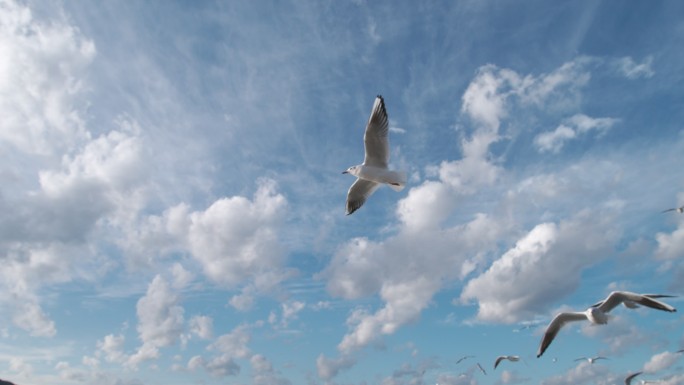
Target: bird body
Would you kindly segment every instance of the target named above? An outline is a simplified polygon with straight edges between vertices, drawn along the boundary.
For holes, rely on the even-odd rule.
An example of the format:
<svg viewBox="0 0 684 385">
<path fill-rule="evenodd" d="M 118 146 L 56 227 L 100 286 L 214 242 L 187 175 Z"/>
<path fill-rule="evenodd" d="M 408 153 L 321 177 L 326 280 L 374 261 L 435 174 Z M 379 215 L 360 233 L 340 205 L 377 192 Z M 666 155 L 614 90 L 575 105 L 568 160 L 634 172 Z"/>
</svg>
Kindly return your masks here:
<svg viewBox="0 0 684 385">
<path fill-rule="evenodd" d="M 388 185 L 396 191 L 402 190 L 405 186 L 407 180 L 406 173 L 402 171 L 388 170 L 389 154 L 389 131 L 388 118 L 383 98 L 379 94 L 375 100 L 364 135 L 365 158 L 362 164 L 350 167 L 342 173 L 354 175 L 357 179 L 347 192 L 346 213 L 348 216 L 360 208 L 371 195 L 383 184 Z"/>
<path fill-rule="evenodd" d="M 550 322 L 542 339 L 538 350 L 537 357 L 541 356 L 551 343 L 561 328 L 569 322 L 587 320 L 594 324 L 607 324 L 608 320 L 608 313 L 617 306 L 622 303 L 628 302 L 633 306 L 639 305 L 670 312 L 676 312 L 675 308 L 658 300 L 654 299 L 657 295 L 646 295 L 623 291 L 614 291 L 604 300 L 589 308 L 583 312 L 566 312 L 560 313 Z"/>
</svg>

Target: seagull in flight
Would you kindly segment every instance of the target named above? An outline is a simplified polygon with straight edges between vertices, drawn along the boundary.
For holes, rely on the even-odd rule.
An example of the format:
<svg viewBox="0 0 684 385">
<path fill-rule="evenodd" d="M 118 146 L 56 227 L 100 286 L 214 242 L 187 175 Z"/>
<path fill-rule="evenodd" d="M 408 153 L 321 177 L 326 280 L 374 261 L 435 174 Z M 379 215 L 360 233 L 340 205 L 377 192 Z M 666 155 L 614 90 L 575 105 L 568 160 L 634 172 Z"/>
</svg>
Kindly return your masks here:
<svg viewBox="0 0 684 385">
<path fill-rule="evenodd" d="M 621 303 L 628 302 L 668 312 L 676 312 L 675 308 L 667 304 L 645 295 L 623 291 L 614 291 L 604 300 L 599 303 L 598 306 L 593 306 L 582 312 L 567 312 L 559 313 L 549 324 L 539 346 L 537 357 L 540 357 L 546 350 L 562 327 L 569 322 L 589 320 L 593 324 L 607 324 L 608 320 L 608 313 Z"/>
<path fill-rule="evenodd" d="M 472 355 L 468 355 L 464 356 L 460 358 L 456 361 L 456 365 L 457 364 L 468 358 L 471 358 L 475 356 Z"/>
<path fill-rule="evenodd" d="M 684 213 L 684 206 L 683 206 L 676 208 L 671 208 L 663 211 L 660 213 L 667 213 L 665 212 L 675 211 L 681 214 L 682 213 Z"/>
<path fill-rule="evenodd" d="M 351 174 L 357 178 L 348 191 L 346 205 L 346 215 L 350 215 L 362 206 L 365 202 L 381 185 L 386 184 L 396 191 L 400 191 L 406 186 L 406 172 L 388 170 L 389 154 L 389 133 L 388 118 L 383 97 L 378 95 L 374 102 L 369 120 L 366 126 L 364 137 L 365 153 L 364 163 L 350 167 L 342 174 Z"/>
<path fill-rule="evenodd" d="M 487 374 L 485 370 L 480 364 L 481 363 L 477 363 L 478 368 L 480 369 L 482 373 L 486 375 Z"/>
<path fill-rule="evenodd" d="M 631 381 L 636 377 L 643 373 L 644 372 L 639 371 L 639 372 L 634 373 L 630 375 L 625 378 L 625 385 L 631 385 Z"/>
<path fill-rule="evenodd" d="M 514 362 L 516 362 L 520 360 L 520 357 L 515 355 L 503 355 L 498 357 L 497 358 L 494 365 L 494 368 L 495 370 L 500 363 L 500 362 L 505 359 Z"/>
<path fill-rule="evenodd" d="M 574 361 L 578 361 L 587 360 L 590 364 L 594 364 L 595 361 L 602 359 L 608 359 L 608 358 L 601 356 L 597 356 L 595 357 L 581 357 L 574 360 Z"/>
</svg>

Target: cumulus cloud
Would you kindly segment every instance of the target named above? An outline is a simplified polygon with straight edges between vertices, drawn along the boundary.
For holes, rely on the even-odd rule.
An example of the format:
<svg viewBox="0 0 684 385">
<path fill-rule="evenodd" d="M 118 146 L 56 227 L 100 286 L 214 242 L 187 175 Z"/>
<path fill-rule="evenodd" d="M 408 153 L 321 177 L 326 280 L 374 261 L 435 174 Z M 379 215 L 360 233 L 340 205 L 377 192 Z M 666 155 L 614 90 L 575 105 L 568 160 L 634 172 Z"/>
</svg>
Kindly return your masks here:
<svg viewBox="0 0 684 385">
<path fill-rule="evenodd" d="M 608 367 L 603 365 L 593 365 L 583 360 L 580 364 L 563 374 L 544 379 L 541 383 L 541 385 L 565 385 L 588 384 L 596 384 L 594 383 L 608 384 L 617 383 L 617 378 L 611 374 Z"/>
<path fill-rule="evenodd" d="M 0 94 L 13 96 L 0 99 L 0 115 L 4 116 L 0 124 L 0 148 L 5 148 L 8 144 L 22 152 L 35 154 L 50 155 L 61 151 L 89 137 L 79 110 L 86 104 L 78 98 L 84 87 L 80 80 L 81 74 L 94 58 L 96 51 L 94 43 L 81 35 L 80 31 L 61 20 L 49 23 L 37 21 L 28 7 L 11 1 L 3 1 L 0 5 L 0 49 L 3 53 L 0 63 Z"/>
<path fill-rule="evenodd" d="M 190 332 L 195 335 L 202 339 L 211 339 L 213 335 L 213 319 L 208 316 L 193 316 L 189 322 Z"/>
<path fill-rule="evenodd" d="M 146 293 L 137 303 L 137 313 L 139 321 L 137 328 L 142 343 L 137 352 L 130 356 L 127 363 L 134 368 L 141 362 L 159 357 L 158 348 L 171 345 L 179 340 L 184 327 L 184 310 L 179 304 L 179 296 L 172 291 L 171 285 L 159 275 L 156 275 L 150 284 Z"/>
<path fill-rule="evenodd" d="M 571 293 L 579 284 L 581 273 L 587 267 L 603 259 L 611 250 L 619 235 L 614 229 L 606 212 L 596 216 L 585 210 L 573 218 L 556 223 L 543 223 L 536 226 L 490 266 L 486 272 L 468 282 L 461 295 L 461 301 L 477 300 L 478 307 L 477 319 L 489 322 L 512 323 L 531 318 L 543 311 L 553 302 Z M 563 269 L 556 268 L 564 265 Z"/>
<path fill-rule="evenodd" d="M 273 368 L 271 362 L 262 355 L 256 354 L 250 358 L 250 364 L 252 368 L 252 384 L 257 385 L 289 385 L 291 382 L 277 373 Z"/>
<path fill-rule="evenodd" d="M 681 353 L 678 353 L 666 351 L 665 352 L 659 353 L 652 356 L 649 361 L 644 364 L 643 371 L 647 373 L 654 373 L 665 370 L 669 368 L 675 364 L 681 357 Z"/>
<path fill-rule="evenodd" d="M 316 363 L 317 371 L 320 378 L 327 381 L 333 378 L 338 374 L 340 370 L 351 368 L 356 362 L 356 360 L 349 356 L 341 356 L 337 358 L 327 358 L 322 354 L 317 357 Z"/>
</svg>

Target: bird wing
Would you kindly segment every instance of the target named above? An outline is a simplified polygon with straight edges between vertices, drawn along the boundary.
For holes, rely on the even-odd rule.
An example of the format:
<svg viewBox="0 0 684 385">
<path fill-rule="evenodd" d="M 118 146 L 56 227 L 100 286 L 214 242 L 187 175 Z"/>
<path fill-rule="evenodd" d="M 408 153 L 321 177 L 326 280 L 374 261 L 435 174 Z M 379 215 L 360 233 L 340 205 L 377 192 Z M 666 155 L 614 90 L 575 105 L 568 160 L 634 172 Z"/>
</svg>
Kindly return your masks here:
<svg viewBox="0 0 684 385">
<path fill-rule="evenodd" d="M 378 95 L 374 103 L 369 120 L 367 124 L 364 136 L 365 152 L 364 165 L 387 168 L 389 160 L 389 140 L 388 136 L 389 130 L 387 113 L 385 107 L 383 96 Z"/>
<path fill-rule="evenodd" d="M 487 374 L 485 370 L 480 364 L 481 363 L 477 363 L 477 365 L 479 368 L 483 373 L 484 374 L 486 375 Z"/>
<path fill-rule="evenodd" d="M 650 298 L 674 298 L 678 296 L 674 295 L 656 294 L 655 294 L 642 294 L 642 296 Z M 590 306 L 593 307 L 598 307 L 603 304 L 604 300 L 602 300 Z M 631 306 L 627 305 L 625 306 L 629 307 Z"/>
<path fill-rule="evenodd" d="M 662 213 L 664 213 L 677 210 L 676 208 L 669 208 L 671 209 L 667 209 L 661 212 Z"/>
<path fill-rule="evenodd" d="M 629 292 L 618 291 L 616 292 L 612 292 L 603 302 L 598 308 L 605 313 L 610 311 L 624 301 L 631 301 L 640 305 L 660 310 L 671 312 L 676 312 L 676 308 L 648 296 Z M 657 296 L 652 294 L 649 296 Z"/>
<path fill-rule="evenodd" d="M 634 373 L 630 375 L 625 378 L 625 383 L 626 385 L 630 385 L 633 378 L 634 378 L 639 375 L 643 373 L 644 372 L 639 371 L 639 372 Z"/>
<path fill-rule="evenodd" d="M 502 360 L 506 358 L 505 356 L 500 356 L 495 360 L 494 369 L 496 369 L 499 364 Z"/>
<path fill-rule="evenodd" d="M 585 314 L 580 312 L 568 312 L 564 313 L 559 313 L 550 323 L 547 327 L 546 331 L 541 341 L 538 352 L 537 357 L 541 356 L 551 343 L 561 328 L 568 322 L 586 320 L 587 318 Z"/>
<path fill-rule="evenodd" d="M 370 195 L 381 185 L 375 182 L 358 178 L 351 186 L 347 194 L 346 209 L 346 215 L 350 215 L 362 206 Z"/>
</svg>

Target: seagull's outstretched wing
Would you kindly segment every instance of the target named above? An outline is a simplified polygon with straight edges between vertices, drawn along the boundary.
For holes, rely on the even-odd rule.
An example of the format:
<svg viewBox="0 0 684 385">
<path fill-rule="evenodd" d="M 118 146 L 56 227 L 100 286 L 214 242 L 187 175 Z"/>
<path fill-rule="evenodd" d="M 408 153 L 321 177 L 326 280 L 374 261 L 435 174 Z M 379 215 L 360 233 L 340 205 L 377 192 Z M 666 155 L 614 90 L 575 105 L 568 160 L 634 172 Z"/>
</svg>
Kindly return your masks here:
<svg viewBox="0 0 684 385">
<path fill-rule="evenodd" d="M 565 324 L 569 322 L 576 321 L 587 320 L 586 315 L 582 312 L 567 312 L 559 314 L 552 320 L 548 326 L 542 339 L 538 350 L 537 357 L 539 358 L 545 351 L 551 343 L 560 330 Z"/>
<path fill-rule="evenodd" d="M 384 99 L 379 94 L 374 103 L 364 136 L 365 152 L 364 165 L 387 168 L 389 160 L 389 140 L 388 136 L 389 130 L 387 113 L 385 108 Z"/>
<path fill-rule="evenodd" d="M 630 292 L 622 291 L 613 291 L 598 307 L 598 309 L 605 313 L 606 313 L 613 309 L 621 303 L 625 301 L 629 301 L 644 306 L 660 310 L 671 312 L 676 312 L 675 308 L 669 305 L 647 296 Z"/>
<path fill-rule="evenodd" d="M 506 358 L 505 356 L 500 356 L 495 360 L 494 369 L 496 369 L 499 364 L 502 360 Z"/>
<path fill-rule="evenodd" d="M 486 375 L 487 374 L 485 370 L 480 364 L 481 363 L 477 363 L 478 368 L 482 371 L 482 373 Z"/>
<path fill-rule="evenodd" d="M 676 208 L 672 208 L 664 210 L 660 213 L 664 213 L 677 210 Z"/>
<path fill-rule="evenodd" d="M 375 182 L 357 178 L 348 191 L 346 205 L 346 215 L 350 215 L 364 204 L 367 198 L 381 185 Z"/>
<path fill-rule="evenodd" d="M 678 297 L 674 295 L 658 294 L 641 294 L 642 296 L 647 297 L 652 299 L 661 298 L 671 298 Z M 623 302 L 627 308 L 635 308 L 635 305 L 634 307 L 632 302 L 631 305 L 629 301 L 627 302 Z M 591 307 L 597 307 L 603 304 L 605 300 L 602 300 L 592 305 Z"/>
<path fill-rule="evenodd" d="M 639 371 L 639 372 L 634 373 L 630 375 L 625 378 L 625 383 L 626 385 L 630 385 L 632 380 L 633 379 L 637 376 L 643 373 L 644 372 Z"/>
</svg>

